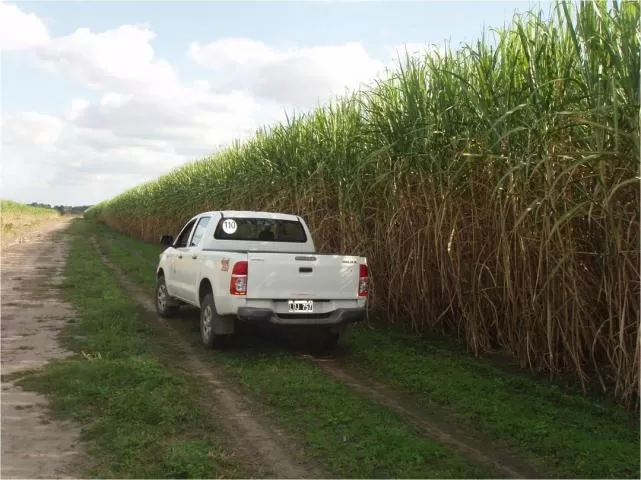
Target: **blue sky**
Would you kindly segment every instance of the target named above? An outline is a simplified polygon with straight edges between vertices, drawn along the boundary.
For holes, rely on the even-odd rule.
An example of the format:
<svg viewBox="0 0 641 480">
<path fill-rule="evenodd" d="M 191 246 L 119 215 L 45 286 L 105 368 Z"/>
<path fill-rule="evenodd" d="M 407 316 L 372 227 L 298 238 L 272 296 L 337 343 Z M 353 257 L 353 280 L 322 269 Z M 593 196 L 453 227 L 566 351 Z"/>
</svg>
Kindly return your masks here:
<svg viewBox="0 0 641 480">
<path fill-rule="evenodd" d="M 24 201 L 94 203 L 160 174 L 210 151 L 264 123 L 281 119 L 283 110 L 309 108 L 327 98 L 327 94 L 371 77 L 379 64 L 389 64 L 391 49 L 404 44 L 441 44 L 448 39 L 452 45 L 477 39 L 485 27 L 505 25 L 515 12 L 539 6 L 548 12 L 549 2 L 504 1 L 286 2 L 170 2 L 22 1 L 13 3 L 1 0 L 0 7 L 12 6 L 12 30 L 0 39 L 2 51 L 3 197 Z M 131 130 L 119 128 L 140 112 L 149 111 L 149 128 L 134 132 L 141 121 L 133 122 Z M 219 123 L 238 126 L 217 137 L 206 129 Z M 36 149 L 24 130 L 44 128 Z M 301 85 L 301 70 L 318 73 L 318 78 L 308 85 Z M 22 170 L 13 172 L 4 155 L 20 158 Z M 128 25 L 152 33 L 150 39 L 122 28 Z M 129 75 L 126 57 L 132 52 L 139 56 L 131 58 L 136 71 Z M 193 87 L 194 81 L 207 82 L 206 92 Z M 158 115 L 166 121 L 155 129 L 151 124 Z M 130 165 L 136 158 L 146 158 L 137 169 Z M 88 29 L 87 36 L 73 36 L 78 29 Z M 193 108 L 192 119 L 177 117 Z M 203 120 L 187 133 L 194 117 Z M 34 182 L 33 172 L 49 172 Z M 287 97 L 299 84 L 302 94 Z M 211 107 L 223 101 L 222 94 L 230 106 Z M 173 108 L 189 96 L 185 108 Z M 108 40 L 98 33 L 115 32 Z M 189 49 L 197 41 L 199 55 Z M 33 40 L 26 39 L 26 31 L 33 32 Z M 230 39 L 243 39 L 244 43 L 226 42 Z M 288 87 L 277 92 L 279 82 Z M 235 119 L 225 115 L 234 109 Z M 151 159 L 161 151 L 157 163 Z M 349 67 L 344 80 L 340 73 Z M 169 91 L 178 99 L 172 103 Z"/>
</svg>

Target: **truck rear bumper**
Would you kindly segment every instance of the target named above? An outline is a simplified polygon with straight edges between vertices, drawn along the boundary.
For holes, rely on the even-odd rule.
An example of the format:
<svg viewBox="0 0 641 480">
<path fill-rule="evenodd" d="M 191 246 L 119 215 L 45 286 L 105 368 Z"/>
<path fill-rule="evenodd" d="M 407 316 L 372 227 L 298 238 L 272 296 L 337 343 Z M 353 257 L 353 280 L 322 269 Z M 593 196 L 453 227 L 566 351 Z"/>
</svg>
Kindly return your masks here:
<svg viewBox="0 0 641 480">
<path fill-rule="evenodd" d="M 239 320 L 249 323 L 297 326 L 335 326 L 358 322 L 364 320 L 366 313 L 365 308 L 342 308 L 335 310 L 328 315 L 316 316 L 313 314 L 277 314 L 273 310 L 265 308 L 247 307 L 239 307 L 237 314 Z"/>
</svg>

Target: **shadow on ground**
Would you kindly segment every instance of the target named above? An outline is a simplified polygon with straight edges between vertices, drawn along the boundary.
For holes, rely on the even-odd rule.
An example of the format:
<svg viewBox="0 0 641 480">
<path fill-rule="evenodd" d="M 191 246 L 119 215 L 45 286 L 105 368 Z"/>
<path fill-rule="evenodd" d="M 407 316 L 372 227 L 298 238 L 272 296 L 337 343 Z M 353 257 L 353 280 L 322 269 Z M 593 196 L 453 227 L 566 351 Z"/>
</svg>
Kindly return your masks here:
<svg viewBox="0 0 641 480">
<path fill-rule="evenodd" d="M 226 348 L 227 351 L 248 356 L 264 356 L 265 354 L 276 353 L 283 350 L 294 355 L 305 355 L 323 359 L 341 359 L 349 356 L 350 347 L 344 343 L 342 338 L 334 349 L 328 352 L 322 350 L 318 343 L 319 336 L 317 331 L 314 327 L 286 328 L 279 328 L 275 326 L 260 326 L 237 322 L 235 338 L 232 344 Z M 182 306 L 179 316 L 170 322 L 192 346 L 201 344 L 200 333 L 200 310 L 190 306 Z M 349 328 L 344 335 L 350 335 Z"/>
</svg>

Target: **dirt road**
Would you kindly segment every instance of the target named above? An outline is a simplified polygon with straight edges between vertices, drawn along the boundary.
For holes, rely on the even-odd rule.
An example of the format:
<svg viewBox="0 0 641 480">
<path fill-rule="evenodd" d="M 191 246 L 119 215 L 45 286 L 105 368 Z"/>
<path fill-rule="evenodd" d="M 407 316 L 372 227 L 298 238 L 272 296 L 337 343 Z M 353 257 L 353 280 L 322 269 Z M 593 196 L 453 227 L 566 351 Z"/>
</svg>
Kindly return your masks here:
<svg viewBox="0 0 641 480">
<path fill-rule="evenodd" d="M 52 287 L 61 281 L 67 249 L 66 239 L 62 237 L 56 241 L 54 237 L 68 225 L 67 218 L 57 222 L 44 224 L 39 232 L 32 232 L 25 241 L 3 249 L 1 259 L 1 372 L 3 376 L 1 396 L 1 429 L 2 455 L 0 473 L 1 478 L 59 478 L 72 476 L 72 463 L 77 457 L 78 427 L 69 423 L 49 420 L 46 398 L 32 392 L 25 392 L 11 382 L 5 380 L 5 375 L 40 368 L 51 359 L 64 357 L 70 354 L 61 349 L 56 341 L 57 334 L 74 314 L 70 306 L 60 301 Z"/>
</svg>

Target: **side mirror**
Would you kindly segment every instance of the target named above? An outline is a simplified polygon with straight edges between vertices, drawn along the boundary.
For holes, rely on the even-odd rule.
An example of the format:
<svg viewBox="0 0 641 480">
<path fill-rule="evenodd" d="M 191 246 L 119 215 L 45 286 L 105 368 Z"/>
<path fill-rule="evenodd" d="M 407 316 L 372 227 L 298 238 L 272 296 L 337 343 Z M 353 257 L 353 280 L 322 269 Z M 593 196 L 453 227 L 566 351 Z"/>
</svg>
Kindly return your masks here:
<svg viewBox="0 0 641 480">
<path fill-rule="evenodd" d="M 160 240 L 160 244 L 166 246 L 171 246 L 173 243 L 174 240 L 172 235 L 163 235 Z"/>
</svg>

